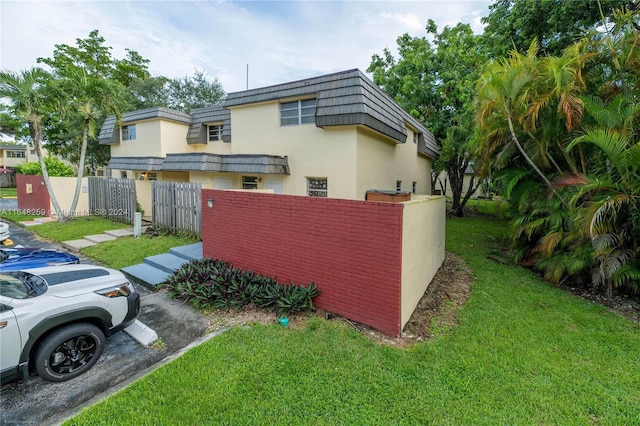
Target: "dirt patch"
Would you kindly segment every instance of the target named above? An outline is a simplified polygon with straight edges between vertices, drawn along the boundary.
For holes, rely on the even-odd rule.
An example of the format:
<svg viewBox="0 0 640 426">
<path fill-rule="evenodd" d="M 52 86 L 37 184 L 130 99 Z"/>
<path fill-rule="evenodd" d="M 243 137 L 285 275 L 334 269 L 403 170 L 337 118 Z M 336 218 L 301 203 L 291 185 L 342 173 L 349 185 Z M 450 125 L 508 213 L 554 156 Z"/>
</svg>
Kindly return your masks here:
<svg viewBox="0 0 640 426">
<path fill-rule="evenodd" d="M 370 327 L 324 311 L 318 310 L 312 314 L 299 314 L 290 316 L 290 326 L 296 328 L 303 328 L 310 317 L 320 317 L 335 321 L 341 321 L 365 335 L 379 342 L 399 346 L 404 346 L 410 343 L 423 341 L 429 339 L 432 335 L 434 330 L 450 329 L 457 324 L 457 312 L 466 302 L 469 296 L 474 279 L 470 269 L 460 257 L 447 252 L 444 261 L 405 327 L 401 338 L 392 338 L 377 330 Z M 258 323 L 265 324 L 272 324 L 277 323 L 278 317 L 274 312 L 249 307 L 243 310 L 236 310 L 214 311 L 207 314 L 211 330 L 234 326 L 246 326 Z"/>
</svg>

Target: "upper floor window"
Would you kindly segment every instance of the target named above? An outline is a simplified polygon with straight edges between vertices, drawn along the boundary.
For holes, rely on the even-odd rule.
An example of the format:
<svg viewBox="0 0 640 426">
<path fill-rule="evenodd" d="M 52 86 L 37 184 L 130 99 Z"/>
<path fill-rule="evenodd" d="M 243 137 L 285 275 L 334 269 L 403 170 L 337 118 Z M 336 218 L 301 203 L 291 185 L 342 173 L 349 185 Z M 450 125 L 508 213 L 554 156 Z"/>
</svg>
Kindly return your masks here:
<svg viewBox="0 0 640 426">
<path fill-rule="evenodd" d="M 418 143 L 419 134 L 417 132 L 413 132 L 413 143 L 416 144 Z"/>
<path fill-rule="evenodd" d="M 327 183 L 327 178 L 307 178 L 307 196 L 323 197 L 327 198 L 328 194 Z"/>
<path fill-rule="evenodd" d="M 280 108 L 281 126 L 291 125 L 297 125 L 311 123 L 315 123 L 315 115 L 316 99 L 308 99 L 306 100 L 300 100 L 291 102 L 281 103 Z"/>
<path fill-rule="evenodd" d="M 223 125 L 209 125 L 208 128 L 208 140 L 209 142 L 220 141 L 222 140 L 222 135 Z"/>
<path fill-rule="evenodd" d="M 122 140 L 135 140 L 136 138 L 136 128 L 135 124 L 133 125 L 123 126 L 122 129 Z"/>
<path fill-rule="evenodd" d="M 242 179 L 242 188 L 245 189 L 257 189 L 258 187 L 258 178 L 254 176 L 243 176 Z"/>
<path fill-rule="evenodd" d="M 402 182 L 403 181 L 399 180 L 397 181 L 396 182 L 396 191 L 399 192 L 402 190 Z"/>
<path fill-rule="evenodd" d="M 414 181 L 412 183 L 412 193 L 415 194 L 417 193 L 417 183 L 418 182 Z"/>
<path fill-rule="evenodd" d="M 6 152 L 6 157 L 9 158 L 25 158 L 26 151 L 13 150 L 9 150 L 7 151 Z"/>
</svg>

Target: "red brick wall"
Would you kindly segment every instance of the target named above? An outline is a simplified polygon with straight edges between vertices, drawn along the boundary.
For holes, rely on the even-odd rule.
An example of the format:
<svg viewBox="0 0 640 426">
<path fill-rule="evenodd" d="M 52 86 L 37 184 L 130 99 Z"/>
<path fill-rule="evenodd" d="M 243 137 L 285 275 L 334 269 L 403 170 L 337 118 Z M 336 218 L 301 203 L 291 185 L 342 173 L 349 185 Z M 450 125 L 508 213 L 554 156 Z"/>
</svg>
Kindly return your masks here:
<svg viewBox="0 0 640 426">
<path fill-rule="evenodd" d="M 44 183 L 43 177 L 38 175 L 26 175 L 18 174 L 16 177 L 16 182 L 18 202 L 18 209 L 22 212 L 35 211 L 39 215 L 50 215 L 50 198 Z M 31 184 L 32 193 L 27 193 L 27 184 Z"/>
<path fill-rule="evenodd" d="M 204 256 L 223 259 L 239 267 L 249 269 L 265 275 L 277 276 L 280 282 L 303 284 L 315 282 L 323 292 L 315 301 L 317 307 L 371 326 L 393 336 L 400 335 L 401 308 L 402 226 L 403 204 L 384 203 L 229 191 L 202 190 L 202 235 Z M 213 208 L 207 205 L 209 199 L 213 200 Z"/>
</svg>

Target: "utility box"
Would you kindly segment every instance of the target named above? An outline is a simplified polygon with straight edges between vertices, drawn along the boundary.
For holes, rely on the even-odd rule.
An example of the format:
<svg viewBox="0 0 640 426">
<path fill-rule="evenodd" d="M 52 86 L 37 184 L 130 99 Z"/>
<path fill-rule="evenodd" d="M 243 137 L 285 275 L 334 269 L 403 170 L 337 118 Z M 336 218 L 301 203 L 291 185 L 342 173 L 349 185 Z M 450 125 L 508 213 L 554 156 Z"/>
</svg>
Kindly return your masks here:
<svg viewBox="0 0 640 426">
<path fill-rule="evenodd" d="M 386 202 L 403 202 L 411 200 L 411 192 L 401 191 L 379 190 L 373 189 L 367 191 L 365 200 L 369 201 Z"/>
</svg>

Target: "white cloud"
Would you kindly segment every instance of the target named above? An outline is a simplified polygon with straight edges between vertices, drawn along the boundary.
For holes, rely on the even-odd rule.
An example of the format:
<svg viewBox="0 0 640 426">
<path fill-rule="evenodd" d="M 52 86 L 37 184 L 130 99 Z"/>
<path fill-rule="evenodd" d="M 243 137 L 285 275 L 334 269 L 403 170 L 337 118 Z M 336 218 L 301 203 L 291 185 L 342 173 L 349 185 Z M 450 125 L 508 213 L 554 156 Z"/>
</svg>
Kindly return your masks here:
<svg viewBox="0 0 640 426">
<path fill-rule="evenodd" d="M 258 87 L 354 68 L 367 69 L 372 55 L 388 47 L 395 51 L 397 37 L 405 33 L 422 37 L 428 19 L 433 19 L 440 28 L 467 21 L 477 33 L 482 30 L 481 17 L 487 14 L 489 1 L 395 1 L 229 2 L 182 1 L 52 2 L 11 1 L 1 0 L 0 5 L 0 67 L 16 70 L 35 66 L 37 57 L 51 57 L 56 43 L 74 45 L 77 38 L 86 38 L 91 30 L 98 29 L 116 58 L 124 57 L 126 48 L 133 49 L 149 60 L 151 73 L 174 77 L 190 76 L 195 69 L 205 70 L 210 76 L 218 78 L 227 92 L 244 90 L 246 82 L 246 68 L 249 63 L 249 87 Z"/>
</svg>

